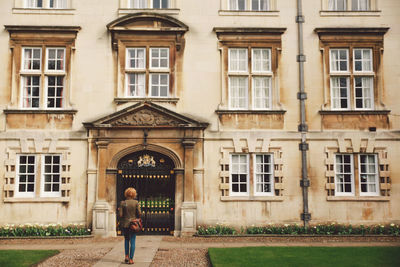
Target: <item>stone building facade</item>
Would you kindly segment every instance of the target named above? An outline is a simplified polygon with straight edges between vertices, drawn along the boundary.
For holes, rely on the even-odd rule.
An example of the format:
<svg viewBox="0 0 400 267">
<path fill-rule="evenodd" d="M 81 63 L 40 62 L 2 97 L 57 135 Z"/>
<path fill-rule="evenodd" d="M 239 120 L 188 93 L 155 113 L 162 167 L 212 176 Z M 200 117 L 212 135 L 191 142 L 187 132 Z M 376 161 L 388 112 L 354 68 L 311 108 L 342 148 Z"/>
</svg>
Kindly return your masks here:
<svg viewBox="0 0 400 267">
<path fill-rule="evenodd" d="M 263 0 L 5 0 L 0 2 L 1 22 L 4 27 L 0 35 L 0 147 L 0 224 L 45 223 L 85 223 L 96 235 L 111 236 L 117 234 L 117 208 L 126 187 L 137 186 L 141 204 L 146 212 L 146 233 L 193 234 L 199 225 L 225 223 L 236 227 L 274 223 L 312 223 L 333 222 L 357 224 L 400 223 L 400 147 L 400 94 L 397 88 L 400 75 L 400 2 L 396 0 L 325 0 L 303 1 L 301 14 L 296 1 Z M 301 113 L 301 103 L 305 103 L 305 113 Z M 304 83 L 304 92 L 298 90 Z"/>
</svg>

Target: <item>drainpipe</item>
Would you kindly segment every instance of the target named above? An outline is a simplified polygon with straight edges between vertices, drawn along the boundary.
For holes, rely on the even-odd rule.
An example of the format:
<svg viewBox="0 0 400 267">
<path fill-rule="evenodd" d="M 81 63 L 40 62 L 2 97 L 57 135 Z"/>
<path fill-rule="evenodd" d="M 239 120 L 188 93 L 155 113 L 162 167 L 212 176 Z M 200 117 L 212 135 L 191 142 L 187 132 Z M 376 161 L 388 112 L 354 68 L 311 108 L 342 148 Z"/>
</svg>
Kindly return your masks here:
<svg viewBox="0 0 400 267">
<path fill-rule="evenodd" d="M 302 178 L 300 181 L 300 186 L 302 187 L 303 205 L 303 213 L 301 214 L 301 218 L 304 223 L 304 227 L 308 227 L 308 223 L 311 219 L 311 215 L 308 210 L 308 188 L 310 185 L 310 180 L 308 179 L 307 164 L 307 151 L 309 146 L 306 140 L 306 135 L 308 128 L 305 117 L 305 101 L 307 98 L 307 94 L 304 87 L 304 63 L 306 60 L 303 49 L 303 24 L 305 21 L 304 17 L 302 13 L 302 0 L 297 0 L 297 11 L 296 22 L 298 25 L 298 50 L 297 61 L 299 65 L 299 92 L 297 93 L 297 97 L 300 102 L 300 123 L 298 126 L 298 130 L 301 134 L 301 142 L 299 145 L 299 150 L 301 151 L 302 169 Z"/>
</svg>

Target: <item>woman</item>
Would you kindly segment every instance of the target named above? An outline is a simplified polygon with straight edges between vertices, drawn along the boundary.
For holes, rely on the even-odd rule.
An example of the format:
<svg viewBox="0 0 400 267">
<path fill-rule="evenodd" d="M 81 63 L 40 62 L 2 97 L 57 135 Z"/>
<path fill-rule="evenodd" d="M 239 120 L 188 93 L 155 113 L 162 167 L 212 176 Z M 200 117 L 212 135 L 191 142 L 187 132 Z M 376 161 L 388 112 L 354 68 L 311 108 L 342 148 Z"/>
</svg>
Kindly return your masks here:
<svg viewBox="0 0 400 267">
<path fill-rule="evenodd" d="M 121 219 L 121 226 L 124 234 L 125 242 L 125 263 L 133 264 L 133 258 L 135 250 L 136 233 L 132 233 L 129 229 L 130 221 L 137 218 L 140 218 L 141 214 L 140 207 L 137 200 L 135 200 L 137 193 L 135 189 L 130 187 L 125 190 L 124 195 L 126 199 L 125 201 L 121 201 L 119 209 L 119 215 Z M 128 246 L 130 242 L 130 247 Z"/>
</svg>

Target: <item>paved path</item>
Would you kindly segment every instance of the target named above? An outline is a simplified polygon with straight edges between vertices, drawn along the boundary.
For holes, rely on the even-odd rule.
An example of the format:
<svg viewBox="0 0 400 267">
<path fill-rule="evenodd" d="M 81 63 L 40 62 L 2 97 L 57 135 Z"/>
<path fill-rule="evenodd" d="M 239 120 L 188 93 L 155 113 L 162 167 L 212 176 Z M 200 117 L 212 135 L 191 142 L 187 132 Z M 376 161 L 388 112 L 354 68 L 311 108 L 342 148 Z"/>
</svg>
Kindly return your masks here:
<svg viewBox="0 0 400 267">
<path fill-rule="evenodd" d="M 134 260 L 134 267 L 149 267 L 160 245 L 163 236 L 137 236 L 136 240 L 136 244 Z M 98 262 L 93 267 L 107 267 L 128 266 L 124 262 L 124 243 L 120 241 L 117 245 Z"/>
</svg>

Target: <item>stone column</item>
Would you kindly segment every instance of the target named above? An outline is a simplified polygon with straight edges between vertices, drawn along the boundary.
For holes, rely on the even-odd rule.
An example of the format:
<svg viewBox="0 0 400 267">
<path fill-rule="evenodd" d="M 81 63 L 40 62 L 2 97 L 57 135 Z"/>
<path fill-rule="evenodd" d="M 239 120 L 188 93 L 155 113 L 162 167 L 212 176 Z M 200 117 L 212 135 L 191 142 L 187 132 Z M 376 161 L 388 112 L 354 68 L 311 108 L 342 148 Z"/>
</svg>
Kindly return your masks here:
<svg viewBox="0 0 400 267">
<path fill-rule="evenodd" d="M 93 234 L 101 236 L 109 236 L 110 233 L 109 228 L 109 220 L 110 206 L 106 199 L 106 179 L 107 157 L 107 147 L 109 143 L 108 141 L 96 141 L 98 159 L 97 164 L 97 188 L 96 201 L 93 207 Z"/>
<path fill-rule="evenodd" d="M 175 212 L 175 227 L 174 236 L 180 236 L 182 228 L 181 223 L 181 209 L 183 201 L 183 191 L 184 191 L 183 187 L 184 173 L 184 169 L 174 169 L 175 177 Z"/>
<path fill-rule="evenodd" d="M 181 143 L 184 147 L 185 152 L 184 163 L 184 183 L 183 181 L 184 189 L 184 194 L 183 199 L 184 201 L 181 208 L 181 236 L 188 236 L 192 235 L 196 232 L 197 210 L 197 205 L 194 201 L 194 173 L 193 169 L 194 165 L 194 150 L 195 140 L 186 139 Z"/>
</svg>

